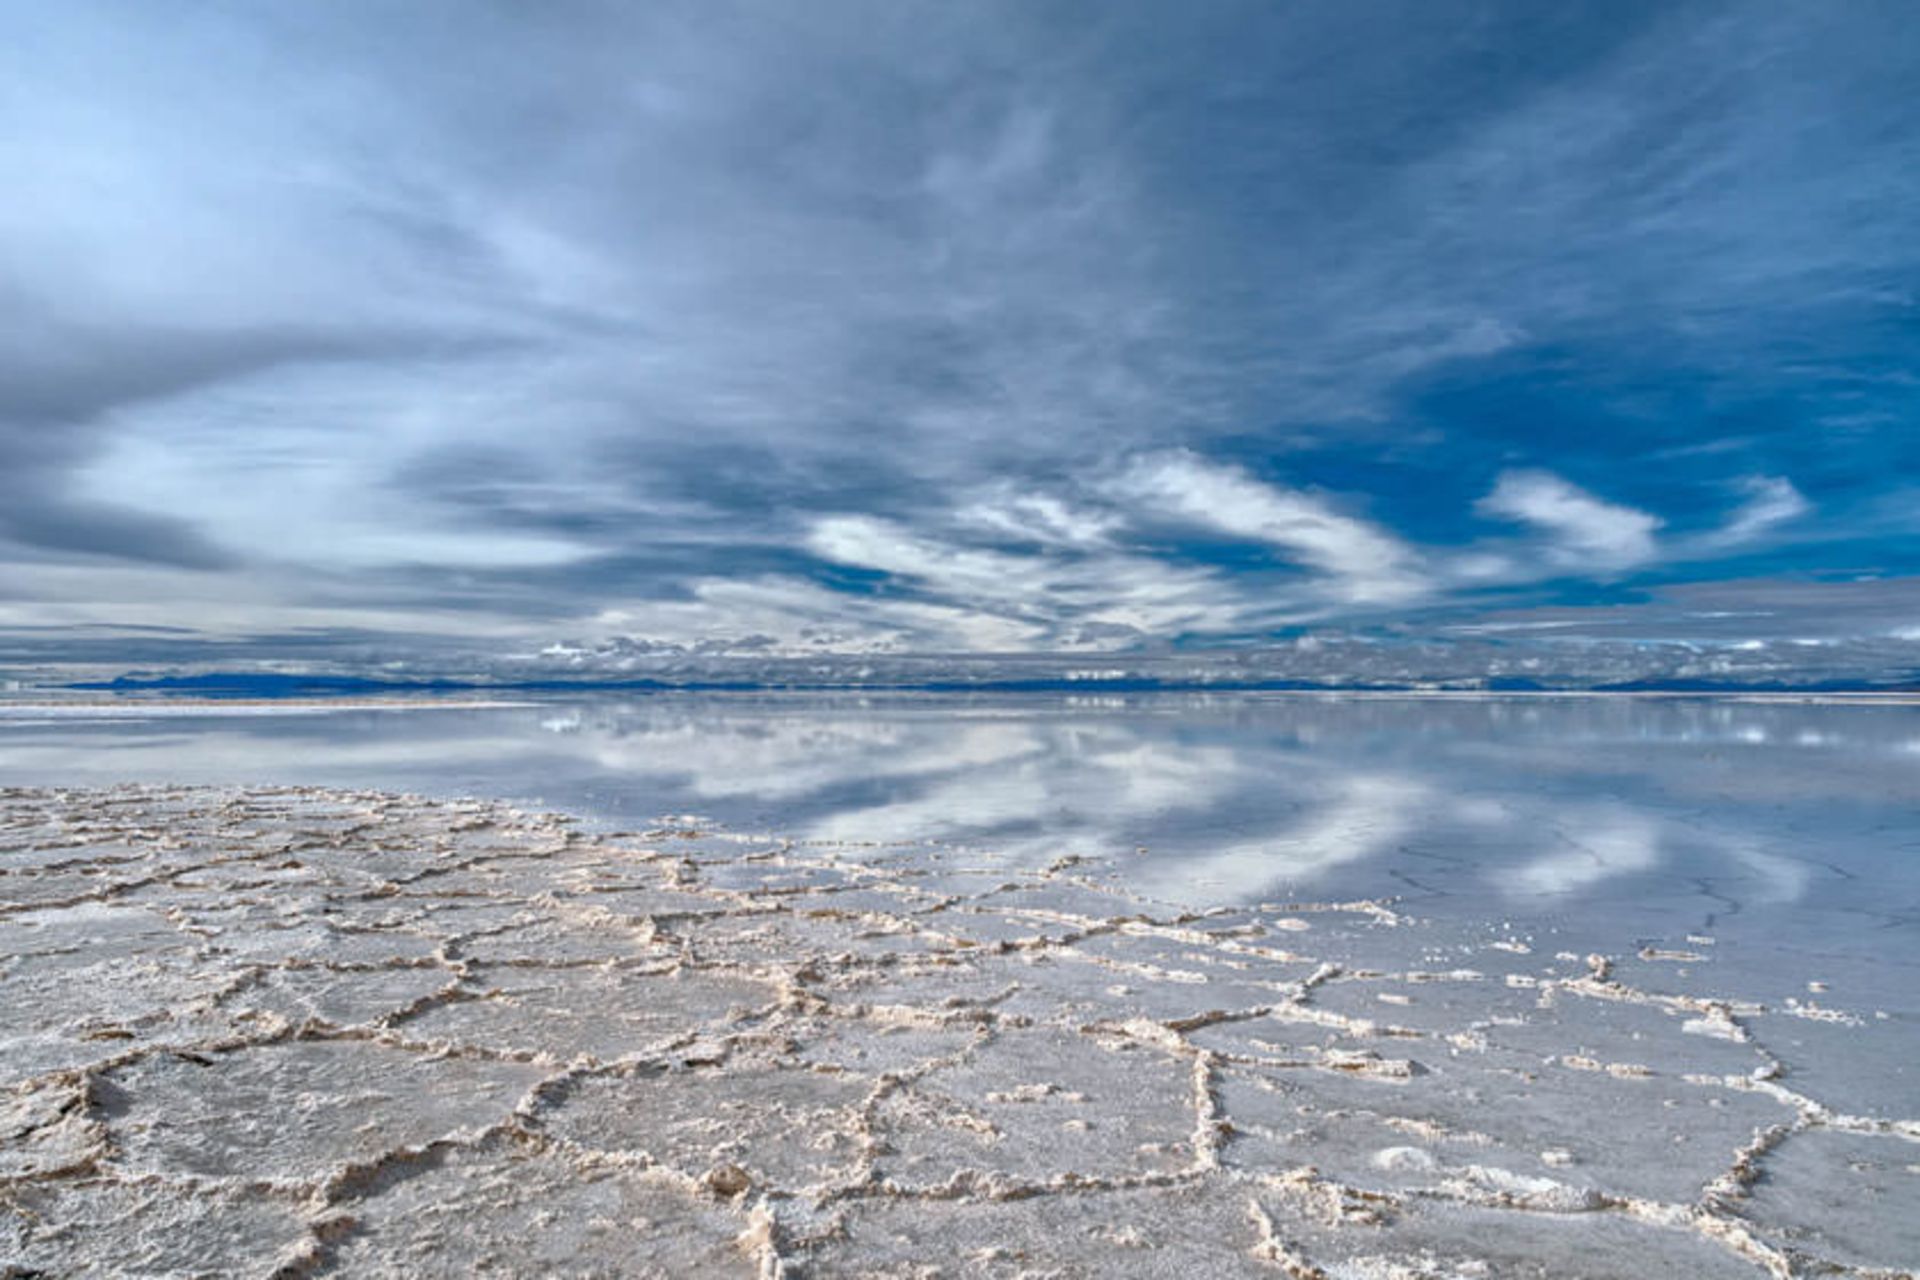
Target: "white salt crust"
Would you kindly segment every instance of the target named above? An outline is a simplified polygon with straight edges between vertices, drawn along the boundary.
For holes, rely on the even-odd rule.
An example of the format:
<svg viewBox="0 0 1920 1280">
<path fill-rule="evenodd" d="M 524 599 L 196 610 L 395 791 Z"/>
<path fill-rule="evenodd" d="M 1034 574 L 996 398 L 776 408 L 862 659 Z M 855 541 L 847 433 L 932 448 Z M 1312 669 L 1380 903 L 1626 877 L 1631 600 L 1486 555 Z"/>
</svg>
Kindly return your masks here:
<svg viewBox="0 0 1920 1280">
<path fill-rule="evenodd" d="M 1185 911 L 1128 895 L 1076 858 L 1035 873 L 979 865 L 940 849 L 770 842 L 684 828 L 605 836 L 492 804 L 330 790 L 0 789 L 0 1275 L 357 1276 L 1272 1276 L 1346 1278 L 1910 1275 L 1920 1251 L 1920 1122 L 1806 1090 L 1765 1031 L 1775 1024 L 1818 1028 L 1823 1050 L 1874 1025 L 1848 1009 L 1657 993 L 1619 981 L 1602 955 L 1573 965 L 1506 938 L 1443 970 L 1422 959 L 1463 948 L 1374 901 Z"/>
</svg>

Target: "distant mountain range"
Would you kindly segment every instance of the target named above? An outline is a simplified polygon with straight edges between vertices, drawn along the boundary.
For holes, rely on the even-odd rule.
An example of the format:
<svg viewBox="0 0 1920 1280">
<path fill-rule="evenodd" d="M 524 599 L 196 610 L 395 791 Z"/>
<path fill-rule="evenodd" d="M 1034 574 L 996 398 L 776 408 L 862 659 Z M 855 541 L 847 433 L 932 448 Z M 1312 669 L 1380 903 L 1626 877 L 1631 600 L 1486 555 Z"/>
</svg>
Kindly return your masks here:
<svg viewBox="0 0 1920 1280">
<path fill-rule="evenodd" d="M 1461 677 L 1422 680 L 1289 678 L 1243 672 L 1190 670 L 1158 674 L 1086 671 L 1024 674 L 995 670 L 916 678 L 908 672 L 762 673 L 732 677 L 683 675 L 673 678 L 596 675 L 524 677 L 374 677 L 339 674 L 256 671 L 216 671 L 191 674 L 121 675 L 110 679 L 70 681 L 54 686 L 64 690 L 223 699 L 264 699 L 469 694 L 491 692 L 556 693 L 618 692 L 639 694 L 685 692 L 853 691 L 947 693 L 1052 693 L 1084 695 L 1172 692 L 1233 692 L 1738 693 L 1920 693 L 1920 672 L 1879 679 L 1837 678 L 1648 677 L 1620 680 L 1539 679 L 1519 676 Z"/>
</svg>

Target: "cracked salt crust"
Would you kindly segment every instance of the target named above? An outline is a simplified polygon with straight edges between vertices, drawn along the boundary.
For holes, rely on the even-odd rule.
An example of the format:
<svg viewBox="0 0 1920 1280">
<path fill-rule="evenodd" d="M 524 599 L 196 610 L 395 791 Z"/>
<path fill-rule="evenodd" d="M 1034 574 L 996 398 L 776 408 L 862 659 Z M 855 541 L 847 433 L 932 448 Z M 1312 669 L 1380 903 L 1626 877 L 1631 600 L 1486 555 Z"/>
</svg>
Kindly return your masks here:
<svg viewBox="0 0 1920 1280">
<path fill-rule="evenodd" d="M 1628 945 L 1629 963 L 1689 966 L 1683 994 L 1633 984 L 1610 956 L 1545 958 L 1511 937 L 1463 945 L 1374 902 L 1188 911 L 1130 896 L 1075 858 L 1032 873 L 943 861 L 920 849 L 748 840 L 690 826 L 602 838 L 552 816 L 368 792 L 130 788 L 0 792 L 0 1275 L 140 1275 L 1077 1276 L 1506 1277 L 1910 1275 L 1920 1248 L 1920 1130 L 1911 1095 L 1858 1050 L 1888 1020 L 1794 998 L 1777 1004 L 1713 994 L 1711 956 Z"/>
</svg>

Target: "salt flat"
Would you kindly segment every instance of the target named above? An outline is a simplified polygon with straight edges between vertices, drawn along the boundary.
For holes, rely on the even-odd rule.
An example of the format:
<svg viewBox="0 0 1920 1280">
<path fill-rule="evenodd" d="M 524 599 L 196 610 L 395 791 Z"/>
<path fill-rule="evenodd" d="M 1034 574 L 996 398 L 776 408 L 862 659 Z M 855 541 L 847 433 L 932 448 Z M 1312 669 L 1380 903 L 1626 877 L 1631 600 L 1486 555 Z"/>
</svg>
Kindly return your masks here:
<svg viewBox="0 0 1920 1280">
<path fill-rule="evenodd" d="M 1913 1041 L 1902 1019 L 1811 991 L 1760 999 L 1702 935 L 1690 951 L 1638 945 L 1582 954 L 1427 920 L 1375 900 L 1184 906 L 1143 893 L 1096 860 L 1015 866 L 956 847 L 735 835 L 695 823 L 619 833 L 492 803 L 313 788 L 124 786 L 0 790 L 1 1259 L 10 1274 L 309 1275 L 1176 1276 L 1382 1277 L 1909 1274 L 1920 1252 L 1920 1111 L 1904 1070 Z"/>
</svg>

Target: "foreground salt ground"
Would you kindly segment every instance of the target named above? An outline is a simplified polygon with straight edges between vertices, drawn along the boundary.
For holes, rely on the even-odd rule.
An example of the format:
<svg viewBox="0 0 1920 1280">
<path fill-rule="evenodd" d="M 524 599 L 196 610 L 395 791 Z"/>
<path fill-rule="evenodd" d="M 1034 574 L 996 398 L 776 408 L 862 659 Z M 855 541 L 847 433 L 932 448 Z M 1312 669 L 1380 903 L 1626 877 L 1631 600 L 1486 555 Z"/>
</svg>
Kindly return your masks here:
<svg viewBox="0 0 1920 1280">
<path fill-rule="evenodd" d="M 1077 860 L 1026 873 L 940 847 L 805 846 L 682 828 L 611 837 L 488 804 L 318 790 L 0 789 L 0 1275 L 255 1275 L 1556 1277 L 1906 1275 L 1920 1256 L 1920 1133 L 1910 1075 L 1849 1069 L 1887 1024 L 1871 1011 L 1716 995 L 1712 946 L 1575 957 L 1502 937 L 1463 942 L 1371 902 L 1194 911 L 1139 899 Z"/>
</svg>

